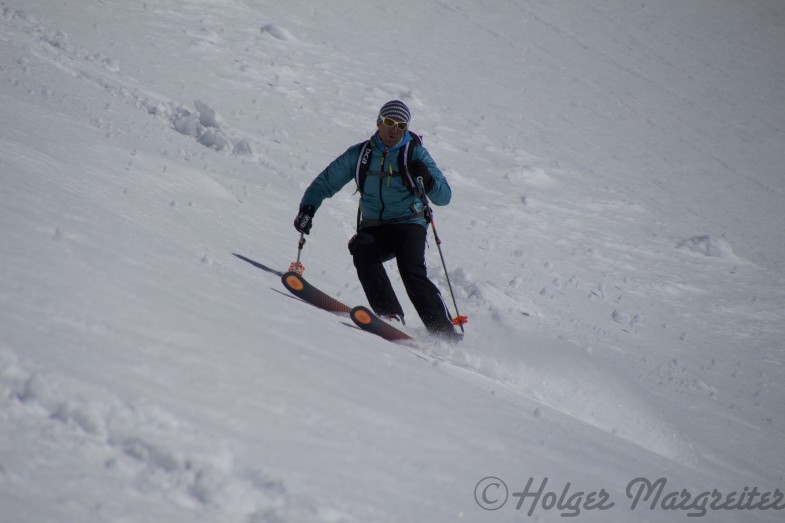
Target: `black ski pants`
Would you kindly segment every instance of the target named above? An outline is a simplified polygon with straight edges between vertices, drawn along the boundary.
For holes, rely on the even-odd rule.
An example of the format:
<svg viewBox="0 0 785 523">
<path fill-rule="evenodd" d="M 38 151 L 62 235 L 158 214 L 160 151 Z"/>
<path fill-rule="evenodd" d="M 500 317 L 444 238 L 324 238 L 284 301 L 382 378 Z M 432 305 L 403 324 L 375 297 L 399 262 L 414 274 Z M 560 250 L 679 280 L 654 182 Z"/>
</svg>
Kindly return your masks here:
<svg viewBox="0 0 785 523">
<path fill-rule="evenodd" d="M 350 243 L 350 249 L 359 278 L 371 307 L 377 315 L 388 315 L 395 314 L 403 316 L 403 310 L 396 296 L 384 267 L 382 263 L 396 258 L 398 269 L 407 293 L 418 314 L 428 330 L 434 333 L 453 333 L 454 329 L 445 304 L 436 286 L 428 279 L 425 261 L 425 249 L 427 229 L 420 224 L 414 223 L 388 224 L 363 228 Z"/>
</svg>

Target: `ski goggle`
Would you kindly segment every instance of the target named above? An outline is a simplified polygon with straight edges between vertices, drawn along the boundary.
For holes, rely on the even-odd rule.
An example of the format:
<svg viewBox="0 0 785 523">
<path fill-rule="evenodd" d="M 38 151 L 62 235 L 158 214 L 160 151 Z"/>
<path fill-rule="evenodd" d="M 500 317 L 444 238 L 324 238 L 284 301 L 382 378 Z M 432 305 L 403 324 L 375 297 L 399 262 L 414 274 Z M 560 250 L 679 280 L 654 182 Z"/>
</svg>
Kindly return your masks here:
<svg viewBox="0 0 785 523">
<path fill-rule="evenodd" d="M 384 124 L 386 127 L 390 127 L 397 126 L 401 130 L 406 130 L 409 124 L 405 122 L 399 122 L 392 119 L 388 117 L 384 117 L 380 116 L 379 118 L 380 122 Z"/>
</svg>

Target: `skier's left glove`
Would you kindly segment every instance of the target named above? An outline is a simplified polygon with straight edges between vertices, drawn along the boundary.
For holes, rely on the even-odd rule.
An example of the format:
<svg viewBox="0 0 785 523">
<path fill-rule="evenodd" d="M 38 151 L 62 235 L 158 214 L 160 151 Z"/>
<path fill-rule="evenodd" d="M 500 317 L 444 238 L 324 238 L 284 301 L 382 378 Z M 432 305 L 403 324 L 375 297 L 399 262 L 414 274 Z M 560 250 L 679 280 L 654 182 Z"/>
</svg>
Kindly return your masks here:
<svg viewBox="0 0 785 523">
<path fill-rule="evenodd" d="M 434 188 L 435 181 L 428 168 L 422 160 L 415 160 L 410 164 L 409 170 L 416 183 L 417 178 L 423 178 L 423 186 L 427 194 Z"/>
<path fill-rule="evenodd" d="M 315 207 L 312 205 L 307 205 L 301 208 L 294 222 L 294 226 L 297 231 L 305 234 L 309 234 L 312 226 L 313 218 L 315 211 Z"/>
</svg>

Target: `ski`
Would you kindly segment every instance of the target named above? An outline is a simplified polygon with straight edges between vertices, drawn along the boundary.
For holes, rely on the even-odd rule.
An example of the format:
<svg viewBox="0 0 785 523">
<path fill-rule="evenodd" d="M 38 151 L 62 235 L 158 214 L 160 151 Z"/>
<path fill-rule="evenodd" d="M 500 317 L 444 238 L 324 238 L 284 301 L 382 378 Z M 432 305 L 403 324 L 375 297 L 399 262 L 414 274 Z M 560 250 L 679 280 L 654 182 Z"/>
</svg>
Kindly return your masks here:
<svg viewBox="0 0 785 523">
<path fill-rule="evenodd" d="M 314 306 L 329 312 L 341 314 L 348 314 L 356 325 L 361 329 L 379 336 L 390 341 L 408 341 L 415 340 L 411 336 L 382 320 L 366 307 L 362 306 L 351 308 L 312 285 L 298 273 L 291 271 L 283 274 L 282 281 L 285 288 L 290 291 L 293 295 Z"/>
<path fill-rule="evenodd" d="M 351 311 L 351 308 L 325 293 L 308 282 L 299 274 L 295 272 L 285 272 L 282 277 L 282 283 L 293 295 L 314 306 L 329 312 L 347 314 Z"/>
<path fill-rule="evenodd" d="M 415 339 L 402 331 L 382 320 L 367 308 L 363 306 L 358 306 L 351 309 L 350 316 L 354 323 L 361 329 L 379 336 L 390 341 L 409 341 Z"/>
</svg>

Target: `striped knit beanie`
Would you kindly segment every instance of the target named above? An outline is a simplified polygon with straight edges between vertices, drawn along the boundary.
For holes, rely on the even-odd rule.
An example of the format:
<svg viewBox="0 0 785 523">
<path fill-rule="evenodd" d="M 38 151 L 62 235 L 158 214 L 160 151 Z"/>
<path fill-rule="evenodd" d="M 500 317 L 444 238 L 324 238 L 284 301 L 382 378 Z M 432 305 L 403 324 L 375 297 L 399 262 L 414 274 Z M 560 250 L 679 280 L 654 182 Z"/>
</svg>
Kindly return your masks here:
<svg viewBox="0 0 785 523">
<path fill-rule="evenodd" d="M 381 121 L 382 118 L 390 118 L 398 122 L 410 123 L 411 114 L 407 106 L 401 100 L 392 100 L 383 105 L 379 112 L 379 116 L 377 119 L 377 123 Z"/>
</svg>

